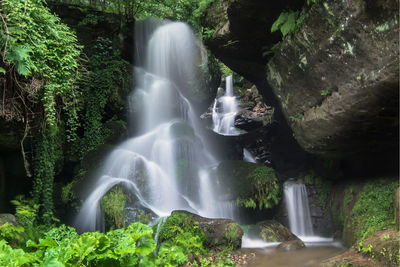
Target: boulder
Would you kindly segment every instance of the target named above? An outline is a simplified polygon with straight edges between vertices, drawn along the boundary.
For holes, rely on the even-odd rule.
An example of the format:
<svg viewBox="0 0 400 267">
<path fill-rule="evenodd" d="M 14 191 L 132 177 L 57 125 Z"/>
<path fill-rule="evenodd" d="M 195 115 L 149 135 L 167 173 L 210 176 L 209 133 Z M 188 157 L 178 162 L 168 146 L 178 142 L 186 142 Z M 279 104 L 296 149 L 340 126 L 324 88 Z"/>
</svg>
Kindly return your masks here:
<svg viewBox="0 0 400 267">
<path fill-rule="evenodd" d="M 229 219 L 213 219 L 202 217 L 186 211 L 173 211 L 169 217 L 160 226 L 156 225 L 157 228 L 162 227 L 159 229 L 158 240 L 159 242 L 163 242 L 175 237 L 175 232 L 178 228 L 180 233 L 190 232 L 194 235 L 198 236 L 203 239 L 203 245 L 208 248 L 227 247 L 234 249 L 237 249 L 241 247 L 241 240 L 243 235 L 243 231 L 237 223 Z"/>
<path fill-rule="evenodd" d="M 18 223 L 14 215 L 13 214 L 3 213 L 4 214 L 0 214 L 0 225 L 2 225 L 6 223 L 9 223 L 15 226 L 19 225 L 18 224 Z"/>
<path fill-rule="evenodd" d="M 266 71 L 268 82 L 278 99 L 285 118 L 289 123 L 299 144 L 308 152 L 326 157 L 349 158 L 380 153 L 388 154 L 398 149 L 399 117 L 399 90 L 398 9 L 398 2 L 394 0 L 386 1 L 376 1 L 358 0 L 340 1 L 328 0 L 313 5 L 299 31 L 286 37 L 275 51 L 273 58 L 268 62 Z"/>
<path fill-rule="evenodd" d="M 294 239 L 296 240 L 292 240 L 283 242 L 277 246 L 276 250 L 289 251 L 296 250 L 300 249 L 305 248 L 305 244 L 299 239 Z"/>
<path fill-rule="evenodd" d="M 257 223 L 257 224 L 250 226 L 250 227 L 247 233 L 248 237 L 255 238 L 260 237 L 266 242 L 282 242 L 300 239 L 295 235 L 287 228 L 280 223 L 274 220 L 266 220 Z"/>
</svg>

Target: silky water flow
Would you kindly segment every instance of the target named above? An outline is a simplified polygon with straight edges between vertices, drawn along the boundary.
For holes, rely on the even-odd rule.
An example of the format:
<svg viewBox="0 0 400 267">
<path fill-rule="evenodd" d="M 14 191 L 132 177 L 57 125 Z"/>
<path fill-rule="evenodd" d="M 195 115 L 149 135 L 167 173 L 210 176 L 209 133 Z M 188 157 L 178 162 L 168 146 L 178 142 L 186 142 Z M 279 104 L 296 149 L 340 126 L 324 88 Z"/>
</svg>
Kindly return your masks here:
<svg viewBox="0 0 400 267">
<path fill-rule="evenodd" d="M 79 231 L 104 230 L 101 208 L 101 200 L 110 189 L 119 184 L 135 199 L 135 205 L 153 213 L 155 217 L 167 216 L 174 210 L 187 210 L 206 217 L 235 218 L 233 205 L 218 200 L 216 190 L 209 171 L 219 163 L 212 154 L 207 151 L 196 114 L 189 100 L 185 97 L 193 87 L 198 77 L 202 77 L 199 66 L 203 63 L 200 50 L 201 44 L 195 37 L 189 26 L 180 22 L 158 22 L 153 20 L 137 21 L 135 28 L 136 45 L 135 50 L 135 76 L 136 86 L 130 97 L 131 110 L 136 110 L 139 115 L 131 119 L 137 127 L 138 136 L 130 138 L 118 146 L 107 158 L 95 182 L 76 219 L 75 224 Z"/>
</svg>

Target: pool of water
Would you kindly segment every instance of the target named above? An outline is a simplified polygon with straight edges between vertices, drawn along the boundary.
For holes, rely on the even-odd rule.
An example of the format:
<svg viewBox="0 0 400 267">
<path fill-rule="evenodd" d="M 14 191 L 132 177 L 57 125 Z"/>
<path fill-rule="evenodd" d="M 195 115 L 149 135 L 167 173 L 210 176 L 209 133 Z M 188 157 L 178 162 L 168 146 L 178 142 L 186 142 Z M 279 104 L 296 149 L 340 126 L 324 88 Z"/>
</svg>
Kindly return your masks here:
<svg viewBox="0 0 400 267">
<path fill-rule="evenodd" d="M 247 263 L 246 267 L 302 267 L 319 266 L 320 262 L 326 259 L 339 254 L 345 251 L 345 248 L 336 243 L 326 244 L 327 243 L 318 244 L 318 242 L 313 242 L 312 245 L 306 243 L 306 248 L 298 250 L 292 251 L 278 251 L 275 247 L 255 248 L 243 248 L 243 253 L 255 253 L 256 256 L 251 260 Z"/>
</svg>

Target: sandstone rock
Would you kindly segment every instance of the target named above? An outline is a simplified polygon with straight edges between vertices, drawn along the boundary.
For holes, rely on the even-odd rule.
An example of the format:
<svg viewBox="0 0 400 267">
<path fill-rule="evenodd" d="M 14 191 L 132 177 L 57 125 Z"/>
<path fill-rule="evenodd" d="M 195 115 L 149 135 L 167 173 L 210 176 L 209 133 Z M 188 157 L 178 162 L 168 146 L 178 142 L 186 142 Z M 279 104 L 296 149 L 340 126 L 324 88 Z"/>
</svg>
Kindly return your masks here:
<svg viewBox="0 0 400 267">
<path fill-rule="evenodd" d="M 299 238 L 295 235 L 287 228 L 278 222 L 274 220 L 266 220 L 257 223 L 256 225 L 251 226 L 247 233 L 249 237 L 254 238 L 261 237 L 264 241 L 269 242 L 282 242 L 296 240 Z"/>
<path fill-rule="evenodd" d="M 267 65 L 267 73 L 268 81 L 279 100 L 281 108 L 295 135 L 296 140 L 306 151 L 328 157 L 353 157 L 357 154 L 387 153 L 398 149 L 399 67 L 398 32 L 398 5 L 396 1 L 360 1 L 356 0 L 344 1 L 329 0 L 313 5 L 299 32 L 286 38 L 276 50 L 274 56 Z"/>
</svg>

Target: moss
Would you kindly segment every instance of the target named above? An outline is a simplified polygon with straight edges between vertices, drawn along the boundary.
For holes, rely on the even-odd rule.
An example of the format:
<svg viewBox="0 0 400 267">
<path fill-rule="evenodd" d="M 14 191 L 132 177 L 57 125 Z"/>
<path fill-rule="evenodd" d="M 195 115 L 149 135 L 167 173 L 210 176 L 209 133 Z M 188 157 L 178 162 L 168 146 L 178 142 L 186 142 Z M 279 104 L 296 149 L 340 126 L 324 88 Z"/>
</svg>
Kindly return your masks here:
<svg viewBox="0 0 400 267">
<path fill-rule="evenodd" d="M 225 240 L 226 238 L 229 247 L 232 248 L 240 247 L 242 245 L 237 243 L 239 242 L 241 243 L 241 239 L 237 237 L 242 236 L 243 232 L 243 231 L 239 224 L 235 223 L 229 223 L 226 230 Z"/>
<path fill-rule="evenodd" d="M 340 188 L 340 192 L 334 196 L 332 210 L 333 216 L 335 223 L 338 227 L 343 229 L 343 241 L 346 246 L 350 246 L 358 240 L 367 238 L 379 230 L 394 228 L 395 224 L 394 211 L 394 193 L 398 186 L 398 181 L 394 178 L 379 178 L 360 183 L 348 183 L 345 188 Z"/>
<path fill-rule="evenodd" d="M 102 208 L 105 214 L 106 226 L 108 225 L 110 229 L 117 228 L 121 228 L 125 227 L 125 219 L 124 212 L 126 201 L 126 196 L 120 186 L 116 186 L 111 190 L 103 197 L 102 202 Z"/>
<path fill-rule="evenodd" d="M 160 231 L 159 236 L 159 241 L 162 242 L 169 240 L 173 240 L 180 234 L 186 233 L 188 232 L 194 236 L 199 236 L 202 241 L 206 241 L 206 236 L 203 231 L 199 227 L 198 222 L 193 219 L 193 214 L 185 212 L 174 211 L 165 221 Z M 157 225 L 154 226 L 157 227 Z"/>
<path fill-rule="evenodd" d="M 313 185 L 317 187 L 318 191 L 319 205 L 324 209 L 326 209 L 328 200 L 328 198 L 332 189 L 332 182 L 319 176 L 312 172 L 311 173 L 305 176 L 304 178 L 305 184 L 309 185 Z"/>
</svg>

